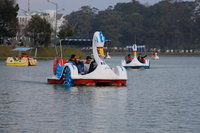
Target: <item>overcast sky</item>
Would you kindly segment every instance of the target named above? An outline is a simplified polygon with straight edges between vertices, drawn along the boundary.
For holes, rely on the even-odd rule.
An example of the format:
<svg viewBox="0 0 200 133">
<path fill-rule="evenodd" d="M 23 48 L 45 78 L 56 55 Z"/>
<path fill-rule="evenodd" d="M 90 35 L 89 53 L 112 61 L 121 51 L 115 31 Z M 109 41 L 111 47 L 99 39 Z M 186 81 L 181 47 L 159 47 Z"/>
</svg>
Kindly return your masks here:
<svg viewBox="0 0 200 133">
<path fill-rule="evenodd" d="M 89 5 L 89 6 L 98 8 L 100 10 L 105 10 L 109 5 L 113 6 L 117 3 L 122 2 L 120 3 L 129 2 L 132 0 L 49 0 L 55 2 L 58 4 L 58 10 L 63 13 L 68 14 L 72 12 L 73 11 L 77 11 L 82 6 Z M 50 3 L 46 1 L 48 0 L 29 0 L 30 2 L 30 9 L 33 10 L 41 11 L 46 10 L 55 10 L 55 5 L 54 5 Z M 17 0 L 17 2 L 22 10 L 27 10 L 28 8 L 28 0 Z M 145 4 L 147 3 L 151 5 L 156 3 L 160 1 L 161 0 L 138 0 L 140 3 Z M 186 0 L 189 1 L 194 1 L 192 0 Z M 64 11 L 61 10 L 64 9 Z"/>
</svg>

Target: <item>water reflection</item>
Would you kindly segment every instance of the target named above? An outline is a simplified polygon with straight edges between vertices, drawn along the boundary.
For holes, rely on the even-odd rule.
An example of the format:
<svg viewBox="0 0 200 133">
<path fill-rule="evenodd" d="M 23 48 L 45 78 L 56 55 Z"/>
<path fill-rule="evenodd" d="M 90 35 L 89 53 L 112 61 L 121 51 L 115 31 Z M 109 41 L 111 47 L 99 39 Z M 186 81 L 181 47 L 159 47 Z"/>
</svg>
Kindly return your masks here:
<svg viewBox="0 0 200 133">
<path fill-rule="evenodd" d="M 57 85 L 56 85 L 54 89 L 55 89 L 55 93 L 54 98 L 56 102 L 65 104 L 65 106 L 58 107 L 59 111 L 57 112 L 65 112 L 65 117 L 70 118 L 70 122 L 74 124 L 73 125 L 68 122 L 61 123 L 68 129 L 70 129 L 74 132 L 100 132 L 109 131 L 111 132 L 116 131 L 120 131 L 122 127 L 126 125 L 126 118 L 122 116 L 125 115 L 125 106 L 127 98 L 127 88 L 125 87 L 121 88 L 109 87 L 73 87 L 69 89 L 65 89 L 63 86 Z"/>
</svg>

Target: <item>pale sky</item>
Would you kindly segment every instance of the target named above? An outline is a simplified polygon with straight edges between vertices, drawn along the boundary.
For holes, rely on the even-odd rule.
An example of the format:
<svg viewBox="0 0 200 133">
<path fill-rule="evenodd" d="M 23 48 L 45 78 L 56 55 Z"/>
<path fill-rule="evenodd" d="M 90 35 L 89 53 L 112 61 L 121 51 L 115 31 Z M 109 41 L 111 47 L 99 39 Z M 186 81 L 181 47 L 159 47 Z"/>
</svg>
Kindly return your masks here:
<svg viewBox="0 0 200 133">
<path fill-rule="evenodd" d="M 89 6 L 98 8 L 100 10 L 104 10 L 111 5 L 112 6 L 113 6 L 117 3 L 122 2 L 120 3 L 129 2 L 132 0 L 49 0 L 58 4 L 58 11 L 60 11 L 60 13 L 68 14 L 72 12 L 72 11 L 76 11 L 80 9 L 81 6 L 89 5 Z M 45 10 L 55 10 L 55 8 L 56 6 L 51 3 L 47 2 L 47 0 L 29 0 L 30 2 L 30 10 L 42 11 Z M 22 10 L 27 10 L 28 8 L 28 0 L 17 0 L 17 2 Z M 137 0 L 141 3 L 144 4 L 148 3 L 150 5 L 154 4 L 160 1 L 161 0 Z M 189 1 L 195 1 L 193 0 L 186 0 Z M 62 10 L 64 7 L 64 11 Z"/>
</svg>

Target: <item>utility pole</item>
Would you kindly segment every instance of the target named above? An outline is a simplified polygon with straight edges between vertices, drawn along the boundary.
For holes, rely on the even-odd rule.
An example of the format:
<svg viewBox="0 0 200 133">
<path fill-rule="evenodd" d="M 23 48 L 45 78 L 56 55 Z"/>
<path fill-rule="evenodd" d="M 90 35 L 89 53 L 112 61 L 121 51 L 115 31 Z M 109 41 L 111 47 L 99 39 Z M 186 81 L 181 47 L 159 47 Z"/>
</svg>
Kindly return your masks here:
<svg viewBox="0 0 200 133">
<path fill-rule="evenodd" d="M 53 2 L 49 0 L 46 1 L 50 3 L 51 3 L 56 6 L 55 17 L 55 29 L 54 33 L 55 31 L 54 35 L 55 33 L 54 39 L 56 51 L 56 55 L 58 55 L 57 48 L 56 47 L 56 43 L 57 29 L 57 16 L 58 4 L 55 2 Z"/>
<path fill-rule="evenodd" d="M 28 0 L 28 13 L 30 10 L 30 0 Z"/>
<path fill-rule="evenodd" d="M 47 0 L 48 2 L 54 4 L 56 6 L 55 17 L 55 32 L 54 30 L 55 34 L 55 39 L 56 41 L 57 31 L 57 16 L 58 4 L 55 2 L 53 2 L 49 0 Z"/>
</svg>

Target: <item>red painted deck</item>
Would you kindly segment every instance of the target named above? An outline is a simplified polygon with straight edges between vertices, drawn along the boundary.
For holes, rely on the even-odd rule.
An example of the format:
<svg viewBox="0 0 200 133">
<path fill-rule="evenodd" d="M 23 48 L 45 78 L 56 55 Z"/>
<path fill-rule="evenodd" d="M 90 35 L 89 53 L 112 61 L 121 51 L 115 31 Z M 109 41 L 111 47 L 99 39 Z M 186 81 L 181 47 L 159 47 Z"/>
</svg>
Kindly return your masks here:
<svg viewBox="0 0 200 133">
<path fill-rule="evenodd" d="M 74 85 L 77 86 L 126 86 L 126 80 L 101 80 L 87 79 L 78 79 L 74 80 Z"/>
<path fill-rule="evenodd" d="M 64 78 L 62 76 L 61 79 L 49 78 L 47 80 L 48 83 L 53 84 L 60 84 L 64 83 Z"/>
</svg>

